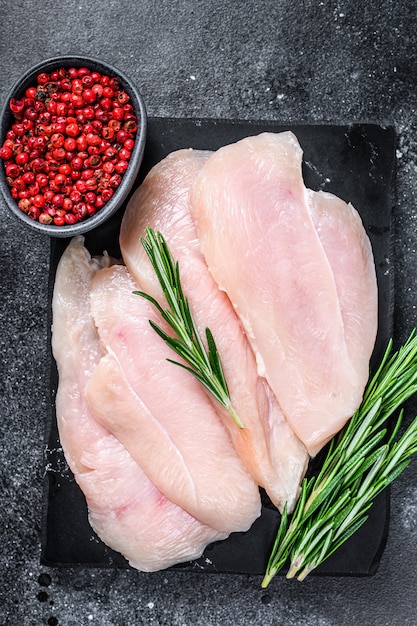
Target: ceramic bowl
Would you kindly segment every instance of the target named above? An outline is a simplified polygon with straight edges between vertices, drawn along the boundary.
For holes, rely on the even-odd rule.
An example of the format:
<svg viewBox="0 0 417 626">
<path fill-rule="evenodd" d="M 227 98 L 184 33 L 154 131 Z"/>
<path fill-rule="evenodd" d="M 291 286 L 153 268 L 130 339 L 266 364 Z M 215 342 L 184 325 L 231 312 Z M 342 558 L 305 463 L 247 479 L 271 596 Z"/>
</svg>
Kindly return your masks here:
<svg viewBox="0 0 417 626">
<path fill-rule="evenodd" d="M 59 68 L 85 67 L 111 77 L 117 77 L 122 87 L 130 97 L 138 122 L 138 130 L 136 134 L 134 148 L 131 155 L 128 168 L 122 177 L 122 181 L 112 197 L 106 204 L 93 215 L 72 225 L 57 226 L 52 224 L 46 225 L 32 219 L 19 208 L 16 201 L 12 196 L 6 181 L 4 163 L 0 162 L 0 190 L 5 203 L 12 214 L 30 228 L 53 237 L 70 237 L 91 231 L 109 219 L 121 206 L 127 198 L 137 177 L 142 160 L 146 141 L 147 119 L 146 110 L 142 95 L 129 78 L 122 72 L 111 65 L 95 58 L 80 56 L 61 56 L 47 59 L 30 68 L 25 73 L 15 84 L 10 91 L 3 105 L 0 122 L 0 147 L 3 143 L 7 132 L 10 128 L 14 120 L 9 104 L 11 98 L 18 99 L 22 98 L 27 88 L 36 85 L 36 79 L 39 73 L 44 72 L 48 73 Z"/>
</svg>

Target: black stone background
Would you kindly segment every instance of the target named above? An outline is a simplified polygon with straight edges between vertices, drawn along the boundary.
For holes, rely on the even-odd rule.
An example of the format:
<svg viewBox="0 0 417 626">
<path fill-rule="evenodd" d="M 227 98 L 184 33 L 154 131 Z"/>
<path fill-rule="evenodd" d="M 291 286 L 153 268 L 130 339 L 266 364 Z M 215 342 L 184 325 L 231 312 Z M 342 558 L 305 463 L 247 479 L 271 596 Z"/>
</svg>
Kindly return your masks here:
<svg viewBox="0 0 417 626">
<path fill-rule="evenodd" d="M 352 2 L 275 0 L 240 2 L 230 0 L 135 2 L 100 1 L 56 2 L 1 1 L 0 8 L 1 101 L 18 76 L 34 63 L 58 54 L 86 54 L 104 59 L 127 73 L 142 90 L 150 116 L 236 119 L 275 122 L 285 125 L 374 123 L 394 126 L 397 133 L 397 201 L 393 211 L 393 231 L 395 282 L 394 338 L 397 345 L 405 339 L 416 322 L 417 278 L 415 269 L 417 200 L 415 178 L 417 169 L 416 120 L 416 3 L 410 1 Z M 50 568 L 40 564 L 43 480 L 45 472 L 44 428 L 48 402 L 48 310 L 49 240 L 23 229 L 10 217 L 0 201 L 1 348 L 0 445 L 1 498 L 0 517 L 0 625 L 121 625 L 142 624 L 182 625 L 254 624 L 324 626 L 352 624 L 405 626 L 417 624 L 417 494 L 416 459 L 391 488 L 391 527 L 378 572 L 370 578 L 309 577 L 303 584 L 277 576 L 266 592 L 260 588 L 260 576 L 176 571 L 145 574 L 126 569 Z M 416 401 L 409 403 L 406 422 L 417 412 Z"/>
</svg>

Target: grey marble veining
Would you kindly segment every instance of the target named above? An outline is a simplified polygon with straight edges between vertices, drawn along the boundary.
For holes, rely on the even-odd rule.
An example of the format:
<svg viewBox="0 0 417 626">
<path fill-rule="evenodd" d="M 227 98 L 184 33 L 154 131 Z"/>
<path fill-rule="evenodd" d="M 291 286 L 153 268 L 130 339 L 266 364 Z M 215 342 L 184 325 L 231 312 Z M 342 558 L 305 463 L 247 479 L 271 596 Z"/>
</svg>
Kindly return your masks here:
<svg viewBox="0 0 417 626">
<path fill-rule="evenodd" d="M 398 134 L 397 165 L 397 201 L 394 211 L 394 243 L 395 286 L 394 341 L 404 341 L 416 322 L 417 284 L 416 261 L 417 240 L 416 43 L 416 2 L 402 0 L 360 1 L 274 0 L 188 2 L 184 1 L 134 2 L 108 0 L 31 3 L 26 0 L 0 1 L 1 103 L 17 77 L 32 64 L 57 54 L 85 53 L 110 62 L 128 74 L 142 90 L 150 116 L 239 118 L 294 123 L 349 123 L 366 121 L 394 125 Z M 126 570 L 66 569 L 45 568 L 39 564 L 44 464 L 44 421 L 47 402 L 47 300 L 49 240 L 20 228 L 0 202 L 1 338 L 0 452 L 1 498 L 0 520 L 1 556 L 0 623 L 10 626 L 54 625 L 116 625 L 149 624 L 173 626 L 240 624 L 339 626 L 351 624 L 406 626 L 417 625 L 417 459 L 392 486 L 391 521 L 388 542 L 377 574 L 370 578 L 308 578 L 303 584 L 277 577 L 265 592 L 256 577 L 163 572 L 150 575 Z M 417 411 L 417 402 L 409 403 L 407 421 Z"/>
</svg>

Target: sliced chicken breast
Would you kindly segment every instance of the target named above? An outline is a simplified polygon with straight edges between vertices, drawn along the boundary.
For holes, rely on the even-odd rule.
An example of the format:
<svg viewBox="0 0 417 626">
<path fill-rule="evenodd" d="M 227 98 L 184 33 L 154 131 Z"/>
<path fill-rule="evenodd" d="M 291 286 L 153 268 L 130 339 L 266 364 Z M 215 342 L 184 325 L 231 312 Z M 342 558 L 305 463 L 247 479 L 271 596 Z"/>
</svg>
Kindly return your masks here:
<svg viewBox="0 0 417 626">
<path fill-rule="evenodd" d="M 169 155 L 151 170 L 128 204 L 121 226 L 120 242 L 123 258 L 131 274 L 140 288 L 162 302 L 163 295 L 153 269 L 140 242 L 148 227 L 161 231 L 167 241 L 174 258 L 179 262 L 182 286 L 187 296 L 201 336 L 205 337 L 205 328 L 209 327 L 213 333 L 221 358 L 233 405 L 244 426 L 240 430 L 231 417 L 216 404 L 216 408 L 230 434 L 234 445 L 248 471 L 257 483 L 264 487 L 273 502 L 281 511 L 286 501 L 291 511 L 308 461 L 307 451 L 288 424 L 265 378 L 258 375 L 255 358 L 243 328 L 226 294 L 221 291 L 208 270 L 189 208 L 189 190 L 211 153 L 192 150 L 180 150 Z"/>
<path fill-rule="evenodd" d="M 208 159 L 195 180 L 190 193 L 190 205 L 205 259 L 216 282 L 228 295 L 245 328 L 257 359 L 259 374 L 266 377 L 287 419 L 312 456 L 342 427 L 359 405 L 368 376 L 368 369 L 377 329 L 377 286 L 371 246 L 358 214 L 351 206 L 329 194 L 315 193 L 306 189 L 302 177 L 302 150 L 295 136 L 290 131 L 278 134 L 264 133 L 221 148 Z"/>
<path fill-rule="evenodd" d="M 83 237 L 77 237 L 71 241 L 61 259 L 57 270 L 53 296 L 53 321 L 52 350 L 58 366 L 59 382 L 56 400 L 56 413 L 60 439 L 67 462 L 86 498 L 90 524 L 99 537 L 111 548 L 122 553 L 132 566 L 143 571 L 156 571 L 180 562 L 198 558 L 209 543 L 225 538 L 226 534 L 202 524 L 168 499 L 157 489 L 119 441 L 93 417 L 84 397 L 84 388 L 104 355 L 90 311 L 90 297 L 91 281 L 101 268 L 111 264 L 107 256 L 93 261 L 83 244 Z"/>
<path fill-rule="evenodd" d="M 114 266 L 95 274 L 91 294 L 91 309 L 102 345 L 109 356 L 105 363 L 101 360 L 86 389 L 89 406 L 94 405 L 94 414 L 122 443 L 162 493 L 200 521 L 224 533 L 248 530 L 260 513 L 260 498 L 257 485 L 247 472 L 232 445 L 230 439 L 202 385 L 185 370 L 166 361 L 172 354 L 170 350 L 150 326 L 149 320 L 160 321 L 152 305 L 145 299 L 133 294 L 136 287 L 125 266 Z"/>
</svg>

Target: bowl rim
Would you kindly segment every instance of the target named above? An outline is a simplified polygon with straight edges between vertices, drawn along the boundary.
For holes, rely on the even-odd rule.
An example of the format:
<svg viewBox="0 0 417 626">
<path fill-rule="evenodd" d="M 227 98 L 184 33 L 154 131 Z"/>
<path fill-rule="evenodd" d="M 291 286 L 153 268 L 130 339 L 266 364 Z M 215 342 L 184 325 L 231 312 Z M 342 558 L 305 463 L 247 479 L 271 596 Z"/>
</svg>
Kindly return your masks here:
<svg viewBox="0 0 417 626">
<path fill-rule="evenodd" d="M 146 107 L 142 94 L 130 78 L 121 70 L 110 63 L 91 56 L 67 54 L 47 58 L 28 68 L 14 83 L 7 93 L 0 112 L 0 145 L 4 143 L 6 132 L 10 127 L 13 117 L 9 107 L 11 97 L 21 97 L 26 89 L 33 84 L 37 74 L 43 71 L 49 71 L 60 66 L 68 67 L 94 67 L 101 73 L 115 76 L 120 80 L 121 84 L 130 97 L 138 119 L 138 129 L 128 168 L 124 174 L 121 183 L 110 200 L 94 215 L 73 225 L 58 226 L 53 224 L 45 225 L 29 217 L 18 208 L 17 203 L 12 197 L 5 179 L 4 167 L 0 165 L 0 190 L 8 209 L 14 217 L 38 232 L 54 237 L 70 237 L 91 231 L 109 219 L 120 207 L 126 199 L 136 180 L 143 157 L 147 135 L 147 114 Z"/>
</svg>

